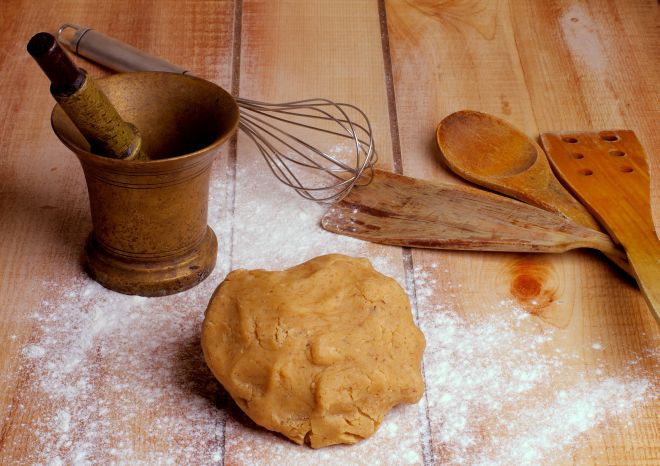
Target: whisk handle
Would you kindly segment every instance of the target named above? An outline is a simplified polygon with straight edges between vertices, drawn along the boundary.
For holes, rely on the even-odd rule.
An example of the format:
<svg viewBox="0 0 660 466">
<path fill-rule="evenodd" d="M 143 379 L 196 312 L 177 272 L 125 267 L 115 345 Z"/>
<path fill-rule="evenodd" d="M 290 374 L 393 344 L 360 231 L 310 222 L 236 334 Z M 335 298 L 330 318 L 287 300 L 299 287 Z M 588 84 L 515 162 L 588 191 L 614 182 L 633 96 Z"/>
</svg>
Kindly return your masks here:
<svg viewBox="0 0 660 466">
<path fill-rule="evenodd" d="M 57 32 L 57 38 L 58 42 L 76 54 L 113 70 L 121 72 L 140 71 L 161 71 L 192 75 L 189 71 L 138 49 L 95 30 L 67 23 L 62 25 Z"/>
</svg>

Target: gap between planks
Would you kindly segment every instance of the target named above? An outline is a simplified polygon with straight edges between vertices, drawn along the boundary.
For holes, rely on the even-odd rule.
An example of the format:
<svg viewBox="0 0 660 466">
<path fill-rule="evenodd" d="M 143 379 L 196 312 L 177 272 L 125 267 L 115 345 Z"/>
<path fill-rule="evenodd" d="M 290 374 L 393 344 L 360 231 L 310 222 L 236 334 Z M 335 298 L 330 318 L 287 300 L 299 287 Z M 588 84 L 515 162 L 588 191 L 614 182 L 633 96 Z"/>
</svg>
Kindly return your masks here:
<svg viewBox="0 0 660 466">
<path fill-rule="evenodd" d="M 378 0 L 378 11 L 381 36 L 381 45 L 383 61 L 383 74 L 386 91 L 393 164 L 394 171 L 400 175 L 403 171 L 403 167 L 392 65 L 385 0 Z M 233 23 L 231 93 L 234 97 L 238 97 L 240 93 L 243 13 L 243 0 L 234 0 Z M 229 183 L 227 195 L 228 199 L 229 217 L 232 224 L 229 235 L 227 250 L 230 271 L 233 264 L 233 242 L 234 230 L 233 225 L 236 206 L 236 188 L 237 178 L 238 140 L 237 133 L 230 139 L 228 154 L 228 175 Z M 423 432 L 424 438 L 420 439 L 424 465 L 434 464 L 433 451 L 431 443 L 430 426 L 426 391 L 418 411 L 423 412 Z M 412 308 L 417 321 L 417 302 L 412 249 L 403 247 L 402 252 L 402 258 L 404 273 L 404 279 L 411 295 Z M 221 421 L 222 441 L 221 451 L 224 465 L 226 445 L 226 422 Z M 422 372 L 426 386 L 426 373 L 422 365 Z"/>
<path fill-rule="evenodd" d="M 378 0 L 378 9 L 381 38 L 381 46 L 383 58 L 384 83 L 386 88 L 387 104 L 389 116 L 393 166 L 395 173 L 403 175 L 403 165 L 396 100 L 394 85 L 394 78 L 391 53 L 385 0 Z M 423 437 L 420 441 L 424 466 L 435 464 L 431 434 L 431 425 L 429 412 L 428 391 L 425 389 L 418 412 L 423 413 Z M 411 247 L 401 247 L 404 275 L 404 280 L 412 302 L 412 309 L 416 323 L 419 327 L 418 304 L 414 271 L 414 261 Z M 422 359 L 422 375 L 425 387 L 428 387 L 425 365 Z"/>
</svg>

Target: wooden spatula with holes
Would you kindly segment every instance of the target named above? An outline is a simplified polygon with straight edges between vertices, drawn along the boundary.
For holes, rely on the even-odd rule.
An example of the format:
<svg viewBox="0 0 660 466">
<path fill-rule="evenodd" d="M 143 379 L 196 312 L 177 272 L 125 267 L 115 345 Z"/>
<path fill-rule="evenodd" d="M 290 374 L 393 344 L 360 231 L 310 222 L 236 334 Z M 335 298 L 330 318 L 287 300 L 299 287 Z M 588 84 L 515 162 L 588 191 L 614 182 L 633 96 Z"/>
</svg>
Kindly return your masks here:
<svg viewBox="0 0 660 466">
<path fill-rule="evenodd" d="M 569 189 L 603 225 L 615 241 L 621 244 L 626 251 L 636 279 L 656 319 L 660 323 L 660 243 L 652 219 L 650 205 L 650 179 L 645 153 L 634 132 L 627 129 L 596 132 L 546 133 L 541 135 L 541 140 L 554 171 Z"/>
</svg>

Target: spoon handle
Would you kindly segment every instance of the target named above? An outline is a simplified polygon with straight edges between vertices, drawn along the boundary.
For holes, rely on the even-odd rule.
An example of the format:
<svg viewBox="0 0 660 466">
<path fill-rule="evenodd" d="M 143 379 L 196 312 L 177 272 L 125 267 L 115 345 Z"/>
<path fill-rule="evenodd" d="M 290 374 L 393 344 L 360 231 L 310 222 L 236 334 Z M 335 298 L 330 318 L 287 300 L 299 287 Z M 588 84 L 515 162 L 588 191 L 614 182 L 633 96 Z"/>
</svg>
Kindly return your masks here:
<svg viewBox="0 0 660 466">
<path fill-rule="evenodd" d="M 552 177 L 548 184 L 547 189 L 552 192 L 552 196 L 554 200 L 551 210 L 556 211 L 579 224 L 596 231 L 603 232 L 603 228 L 584 206 L 569 193 L 558 180 Z M 597 249 L 629 275 L 634 277 L 633 271 L 625 251 L 616 245 L 610 236 L 603 235 L 603 237 L 593 249 Z"/>
</svg>

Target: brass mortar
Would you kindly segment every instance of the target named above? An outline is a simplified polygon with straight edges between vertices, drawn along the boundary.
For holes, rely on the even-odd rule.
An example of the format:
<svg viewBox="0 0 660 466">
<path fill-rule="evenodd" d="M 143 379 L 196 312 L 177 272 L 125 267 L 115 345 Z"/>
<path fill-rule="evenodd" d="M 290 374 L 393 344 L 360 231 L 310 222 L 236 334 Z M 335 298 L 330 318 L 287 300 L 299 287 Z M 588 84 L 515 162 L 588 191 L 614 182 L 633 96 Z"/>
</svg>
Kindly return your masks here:
<svg viewBox="0 0 660 466">
<path fill-rule="evenodd" d="M 152 160 L 146 161 L 127 161 L 91 154 L 89 145 L 58 104 L 53 110 L 50 120 L 55 133 L 64 144 L 77 155 L 85 175 L 89 196 L 93 228 L 85 247 L 85 261 L 90 275 L 105 287 L 122 293 L 146 296 L 161 296 L 175 293 L 195 286 L 208 276 L 215 265 L 217 253 L 217 239 L 207 223 L 209 179 L 212 161 L 219 148 L 237 130 L 239 119 L 239 110 L 232 96 L 213 83 L 191 76 L 160 72 L 122 73 L 97 80 L 98 85 L 114 105 L 121 116 L 140 130 L 143 146 Z"/>
</svg>

